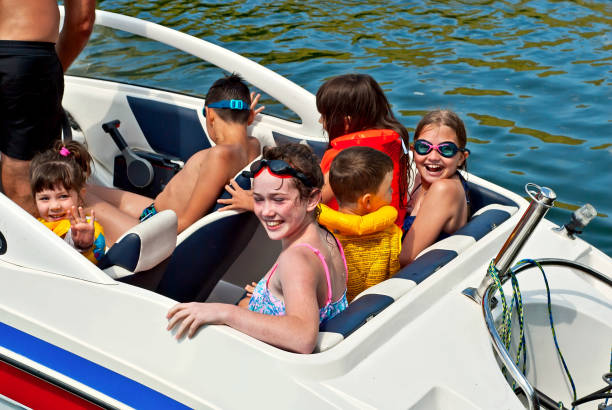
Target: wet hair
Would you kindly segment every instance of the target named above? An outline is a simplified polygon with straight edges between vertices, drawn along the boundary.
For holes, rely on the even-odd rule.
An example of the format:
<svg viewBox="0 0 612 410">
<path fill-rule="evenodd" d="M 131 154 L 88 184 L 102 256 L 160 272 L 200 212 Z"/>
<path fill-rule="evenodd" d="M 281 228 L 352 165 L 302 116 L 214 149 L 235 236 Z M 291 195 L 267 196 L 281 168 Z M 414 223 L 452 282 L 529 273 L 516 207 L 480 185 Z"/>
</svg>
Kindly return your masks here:
<svg viewBox="0 0 612 410">
<path fill-rule="evenodd" d="M 385 94 L 378 83 L 370 76 L 366 74 L 346 74 L 330 78 L 318 90 L 316 96 L 316 106 L 324 121 L 324 126 L 329 136 L 329 142 L 345 134 L 372 129 L 392 129 L 400 135 L 406 146 L 409 146 L 409 134 L 406 128 L 395 118 Z M 345 119 L 348 115 L 350 119 L 345 125 Z"/>
<path fill-rule="evenodd" d="M 358 146 L 343 149 L 332 161 L 329 173 L 329 182 L 335 197 L 340 204 L 352 203 L 356 203 L 359 197 L 368 193 L 374 194 L 378 192 L 379 187 L 388 173 L 393 171 L 393 162 L 389 156 L 383 152 L 370 147 Z"/>
<path fill-rule="evenodd" d="M 231 74 L 215 81 L 206 94 L 205 101 L 206 105 L 223 100 L 240 100 L 249 107 L 251 103 L 251 99 L 248 87 L 239 75 L 235 74 Z M 251 110 L 238 110 L 227 108 L 211 108 L 218 114 L 223 121 L 231 123 L 247 124 Z"/>
<path fill-rule="evenodd" d="M 465 148 L 467 143 L 467 132 L 464 123 L 456 113 L 450 110 L 437 109 L 429 112 L 420 120 L 414 132 L 414 141 L 416 141 L 425 127 L 429 125 L 441 126 L 444 125 L 452 129 L 457 136 L 459 148 Z M 467 170 L 467 160 L 466 158 L 460 168 L 460 169 Z"/>
<path fill-rule="evenodd" d="M 67 141 L 69 142 L 56 141 L 51 149 L 35 155 L 30 165 L 30 182 L 33 195 L 46 189 L 53 190 L 56 186 L 60 185 L 69 191 L 74 189 L 78 194 L 85 185 L 87 179 L 91 174 L 91 162 L 92 158 L 84 145 L 76 141 Z"/>
<path fill-rule="evenodd" d="M 314 189 L 322 189 L 324 182 L 324 178 L 319 163 L 319 159 L 308 145 L 296 143 L 290 143 L 274 147 L 265 147 L 263 150 L 263 159 L 270 160 L 281 160 L 286 162 L 292 167 L 306 176 L 311 183 L 312 187 L 307 186 L 297 178 L 291 178 L 299 193 L 299 197 L 301 201 L 305 201 L 312 193 Z M 314 216 L 318 216 L 318 206 Z"/>
</svg>

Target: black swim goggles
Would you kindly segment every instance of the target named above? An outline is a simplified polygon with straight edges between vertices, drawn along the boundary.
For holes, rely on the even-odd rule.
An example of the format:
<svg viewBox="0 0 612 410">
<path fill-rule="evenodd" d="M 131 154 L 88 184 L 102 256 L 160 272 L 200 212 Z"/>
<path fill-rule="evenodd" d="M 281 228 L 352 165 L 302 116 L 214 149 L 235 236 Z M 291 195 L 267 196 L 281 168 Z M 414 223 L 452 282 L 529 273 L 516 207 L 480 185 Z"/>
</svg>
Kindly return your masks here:
<svg viewBox="0 0 612 410">
<path fill-rule="evenodd" d="M 459 152 L 465 152 L 470 153 L 470 150 L 466 148 L 460 148 L 454 143 L 450 141 L 435 145 L 426 140 L 422 139 L 418 139 L 413 143 L 414 150 L 417 154 L 422 155 L 426 155 L 430 153 L 433 149 L 437 151 L 440 155 L 446 158 L 451 158 L 455 156 Z"/>
<path fill-rule="evenodd" d="M 242 171 L 242 176 L 249 178 L 255 178 L 261 173 L 263 169 L 267 167 L 270 173 L 279 178 L 289 178 L 294 177 L 298 179 L 306 186 L 312 188 L 313 185 L 307 176 L 291 167 L 289 164 L 282 160 L 267 160 L 263 159 L 255 162 L 250 166 L 250 171 Z"/>
</svg>

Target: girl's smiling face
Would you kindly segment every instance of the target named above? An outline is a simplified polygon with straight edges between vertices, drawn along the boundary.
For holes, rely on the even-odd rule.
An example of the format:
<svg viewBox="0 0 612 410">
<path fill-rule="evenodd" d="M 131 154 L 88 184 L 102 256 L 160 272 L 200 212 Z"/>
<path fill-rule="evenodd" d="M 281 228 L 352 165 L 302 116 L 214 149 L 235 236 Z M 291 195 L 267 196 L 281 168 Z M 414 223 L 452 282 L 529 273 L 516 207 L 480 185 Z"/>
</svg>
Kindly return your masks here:
<svg viewBox="0 0 612 410">
<path fill-rule="evenodd" d="M 449 158 L 443 157 L 437 150 L 433 149 L 427 154 L 423 155 L 416 153 L 413 148 L 415 165 L 421 177 L 421 182 L 427 186 L 438 180 L 452 177 L 456 172 L 458 168 L 462 166 L 468 156 L 467 152 L 458 151 L 453 157 Z M 430 124 L 424 127 L 417 139 L 425 140 L 434 145 L 438 145 L 447 142 L 451 142 L 460 147 L 457 135 L 453 129 L 445 125 Z"/>
<path fill-rule="evenodd" d="M 79 196 L 76 190 L 72 189 L 68 190 L 64 188 L 62 184 L 56 184 L 53 189 L 45 189 L 35 194 L 35 200 L 38 211 L 41 218 L 48 222 L 52 222 L 68 218 L 68 211 L 74 206 L 78 206 L 79 202 Z"/>
<path fill-rule="evenodd" d="M 311 207 L 308 202 L 301 200 L 299 192 L 295 186 L 292 178 L 280 178 L 271 174 L 267 167 L 255 179 L 253 185 L 254 212 L 261 222 L 272 240 L 286 239 L 301 231 L 311 220 L 310 214 L 316 204 Z"/>
</svg>

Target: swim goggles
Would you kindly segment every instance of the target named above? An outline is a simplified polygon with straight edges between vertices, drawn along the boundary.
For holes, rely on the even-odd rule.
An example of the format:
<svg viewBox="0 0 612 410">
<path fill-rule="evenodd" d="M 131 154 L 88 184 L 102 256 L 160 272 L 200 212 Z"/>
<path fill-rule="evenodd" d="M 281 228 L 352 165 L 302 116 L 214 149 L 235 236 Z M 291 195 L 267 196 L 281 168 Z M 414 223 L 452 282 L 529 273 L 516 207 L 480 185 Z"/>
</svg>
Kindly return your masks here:
<svg viewBox="0 0 612 410">
<path fill-rule="evenodd" d="M 436 145 L 432 144 L 424 139 L 418 139 L 413 143 L 414 150 L 417 154 L 422 155 L 426 155 L 430 153 L 433 148 L 442 156 L 446 158 L 451 158 L 456 155 L 458 151 L 470 153 L 470 150 L 466 148 L 459 148 L 455 143 L 451 142 L 444 142 L 440 144 Z"/>
<path fill-rule="evenodd" d="M 222 100 L 206 104 L 207 107 L 212 108 L 226 109 L 239 110 L 250 110 L 250 105 L 246 103 L 242 100 L 237 100 L 234 99 L 230 100 Z"/>
<path fill-rule="evenodd" d="M 279 178 L 289 178 L 294 177 L 300 180 L 306 187 L 313 187 L 313 185 L 307 176 L 291 167 L 289 164 L 282 160 L 267 160 L 263 159 L 255 162 L 250 166 L 250 171 L 242 171 L 242 176 L 249 178 L 254 178 L 258 176 L 266 166 L 269 169 L 270 173 Z"/>
</svg>

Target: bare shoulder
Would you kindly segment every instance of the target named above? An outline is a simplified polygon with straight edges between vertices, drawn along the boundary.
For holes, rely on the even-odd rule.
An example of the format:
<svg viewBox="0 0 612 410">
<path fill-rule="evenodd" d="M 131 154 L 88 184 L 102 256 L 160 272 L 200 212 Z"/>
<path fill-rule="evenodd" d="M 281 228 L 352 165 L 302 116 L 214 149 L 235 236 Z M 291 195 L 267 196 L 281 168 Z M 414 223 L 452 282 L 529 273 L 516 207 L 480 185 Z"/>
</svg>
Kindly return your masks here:
<svg viewBox="0 0 612 410">
<path fill-rule="evenodd" d="M 426 198 L 430 200 L 430 201 L 443 202 L 455 201 L 463 198 L 463 189 L 461 185 L 460 181 L 456 180 L 454 179 L 443 179 L 435 181 L 431 186 L 427 194 Z"/>
<path fill-rule="evenodd" d="M 241 152 L 241 148 L 239 146 L 231 144 L 219 144 L 209 149 L 210 153 L 208 154 L 217 158 L 228 159 L 237 156 L 239 156 Z"/>
<path fill-rule="evenodd" d="M 259 140 L 256 138 L 251 136 L 249 137 L 248 138 L 248 160 L 249 162 L 253 161 L 256 157 L 260 155 L 261 151 L 261 146 Z"/>
<path fill-rule="evenodd" d="M 316 255 L 306 246 L 292 246 L 282 252 L 277 261 L 278 263 L 278 269 L 282 272 L 286 271 L 291 273 L 292 281 L 299 278 L 306 279 L 313 279 L 317 277 L 317 275 L 312 275 L 313 270 L 317 269 L 320 263 Z"/>
</svg>

